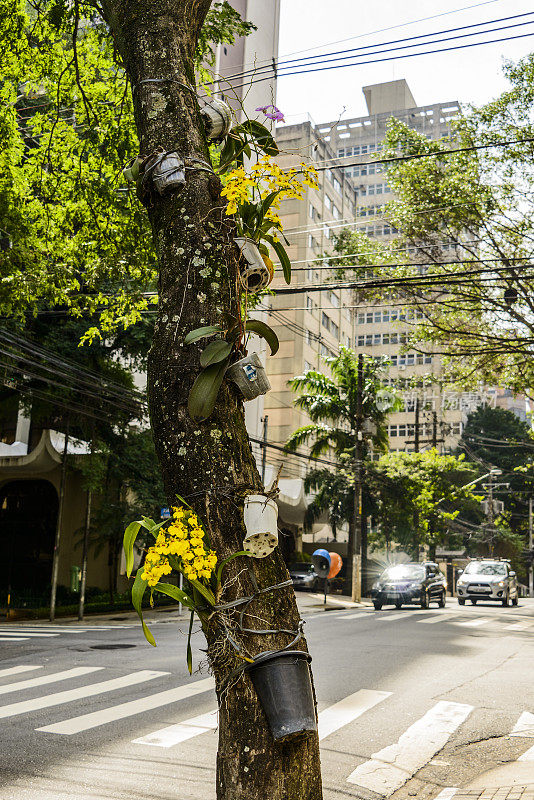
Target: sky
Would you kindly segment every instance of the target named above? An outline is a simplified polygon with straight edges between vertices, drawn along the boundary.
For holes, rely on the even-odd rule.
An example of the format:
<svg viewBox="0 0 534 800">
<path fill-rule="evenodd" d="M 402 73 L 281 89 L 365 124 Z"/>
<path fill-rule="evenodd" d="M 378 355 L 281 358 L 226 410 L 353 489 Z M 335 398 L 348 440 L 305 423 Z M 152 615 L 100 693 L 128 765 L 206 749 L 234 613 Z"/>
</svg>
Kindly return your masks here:
<svg viewBox="0 0 534 800">
<path fill-rule="evenodd" d="M 509 86 L 502 72 L 503 60 L 516 61 L 534 50 L 534 35 L 525 38 L 419 57 L 278 78 L 277 104 L 289 124 L 301 121 L 307 114 L 317 123 L 366 115 L 367 111 L 361 87 L 371 84 L 405 78 L 418 105 L 455 101 L 480 105 L 494 98 Z M 482 4 L 480 0 L 334 0 L 281 0 L 279 59 L 323 55 L 328 52 L 376 44 L 424 33 L 430 33 L 533 11 L 529 0 L 493 0 Z M 534 23 L 487 35 L 486 40 L 534 32 Z M 534 16 L 496 23 L 493 28 L 534 19 Z M 469 42 L 465 39 L 454 42 L 448 42 L 448 46 Z M 414 21 L 442 14 L 418 23 Z M 456 13 L 446 13 L 464 8 Z"/>
</svg>

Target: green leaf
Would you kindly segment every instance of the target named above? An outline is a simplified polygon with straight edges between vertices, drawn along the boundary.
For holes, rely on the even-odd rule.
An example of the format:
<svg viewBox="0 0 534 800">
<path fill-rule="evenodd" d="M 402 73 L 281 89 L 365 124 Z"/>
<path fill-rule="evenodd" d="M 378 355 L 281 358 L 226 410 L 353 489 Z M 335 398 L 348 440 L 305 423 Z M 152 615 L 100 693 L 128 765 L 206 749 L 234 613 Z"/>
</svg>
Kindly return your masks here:
<svg viewBox="0 0 534 800">
<path fill-rule="evenodd" d="M 192 630 L 194 618 L 194 611 L 191 611 L 188 633 L 187 644 L 187 663 L 189 674 L 192 674 L 192 657 L 191 640 Z"/>
<path fill-rule="evenodd" d="M 141 621 L 145 637 L 150 644 L 155 647 L 156 643 L 154 638 L 143 619 L 142 602 L 145 592 L 148 587 L 148 582 L 144 581 L 141 576 L 143 571 L 143 568 L 138 569 L 132 589 L 132 603 Z"/>
<path fill-rule="evenodd" d="M 287 284 L 290 284 L 291 280 L 291 263 L 284 247 L 280 241 L 276 241 L 274 237 L 270 243 L 278 256 L 283 270 L 284 278 Z"/>
<path fill-rule="evenodd" d="M 279 149 L 268 128 L 256 120 L 248 120 L 237 128 L 244 131 L 250 135 L 262 151 L 269 155 L 276 155 L 279 153 Z"/>
<path fill-rule="evenodd" d="M 186 336 L 184 340 L 184 344 L 190 344 L 204 337 L 213 335 L 222 332 L 220 328 L 216 326 L 206 326 L 194 330 L 189 332 Z"/>
<path fill-rule="evenodd" d="M 223 361 L 209 366 L 203 370 L 197 377 L 190 391 L 188 401 L 188 408 L 191 418 L 196 421 L 204 421 L 210 416 L 214 409 L 219 390 L 223 380 L 225 372 L 229 362 L 229 357 Z"/>
<path fill-rule="evenodd" d="M 263 223 L 265 215 L 279 194 L 281 190 L 277 190 L 272 192 L 264 198 L 261 204 L 260 211 L 258 215 L 260 223 Z"/>
<path fill-rule="evenodd" d="M 193 601 L 187 594 L 177 587 L 172 584 L 158 582 L 154 588 L 156 590 L 172 598 L 181 603 L 190 609 L 193 609 Z"/>
<path fill-rule="evenodd" d="M 197 580 L 193 580 L 188 578 L 189 583 L 196 588 L 199 593 L 207 600 L 210 605 L 215 605 L 216 600 L 211 590 L 204 586 L 201 582 Z"/>
<path fill-rule="evenodd" d="M 232 351 L 232 345 L 227 342 L 226 340 L 217 340 L 212 342 L 205 348 L 200 357 L 200 364 L 204 368 L 217 363 L 228 357 Z"/>
<path fill-rule="evenodd" d="M 126 573 L 129 578 L 133 568 L 134 557 L 133 552 L 133 546 L 138 534 L 141 524 L 139 521 L 134 521 L 127 526 L 124 535 L 123 544 L 126 560 Z"/>
<path fill-rule="evenodd" d="M 273 329 L 265 323 L 258 320 L 247 320 L 245 327 L 247 331 L 253 332 L 265 339 L 269 345 L 271 350 L 271 355 L 275 355 L 279 348 L 279 341 L 277 336 Z"/>
</svg>

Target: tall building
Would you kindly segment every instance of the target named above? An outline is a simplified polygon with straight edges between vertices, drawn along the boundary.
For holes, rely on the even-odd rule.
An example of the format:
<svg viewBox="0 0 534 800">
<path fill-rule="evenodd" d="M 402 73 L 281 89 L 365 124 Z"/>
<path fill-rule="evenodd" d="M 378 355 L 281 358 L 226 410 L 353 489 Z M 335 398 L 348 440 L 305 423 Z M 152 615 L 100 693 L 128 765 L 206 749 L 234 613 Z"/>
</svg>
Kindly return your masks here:
<svg viewBox="0 0 534 800">
<path fill-rule="evenodd" d="M 467 414 L 483 402 L 495 403 L 495 395 L 486 391 L 457 393 L 442 390 L 439 383 L 442 367 L 440 357 L 432 353 L 404 352 L 408 336 L 417 320 L 417 312 L 397 299 L 371 304 L 358 303 L 349 290 L 327 290 L 273 298 L 271 302 L 272 323 L 284 318 L 291 323 L 284 331 L 280 322 L 279 336 L 285 337 L 283 356 L 267 363 L 273 389 L 265 403 L 272 438 L 283 442 L 294 428 L 306 422 L 301 413 L 291 409 L 292 395 L 286 383 L 289 378 L 321 363 L 320 356 L 333 353 L 340 344 L 346 344 L 370 357 L 386 354 L 391 364 L 387 380 L 402 390 L 404 409 L 389 419 L 390 450 L 414 450 L 416 416 L 419 420 L 419 449 L 435 444 L 442 450 L 451 450 L 457 441 Z M 283 204 L 282 217 L 291 245 L 290 254 L 295 265 L 294 287 L 332 281 L 332 268 L 326 261 L 315 261 L 323 253 L 328 253 L 330 235 L 346 226 L 384 242 L 395 238 L 395 231 L 383 215 L 383 207 L 394 198 L 381 165 L 373 163 L 384 139 L 389 118 L 393 116 L 430 138 L 441 139 L 449 134 L 451 120 L 461 112 L 457 101 L 418 107 L 405 79 L 364 87 L 369 116 L 315 125 L 309 122 L 277 128 L 277 141 L 283 154 L 280 164 L 287 165 L 306 154 L 319 161 L 328 160 L 332 167 L 322 173 L 319 191 L 309 190 L 304 202 Z M 363 165 L 343 167 L 353 157 Z M 444 242 L 444 254 L 454 247 Z"/>
</svg>

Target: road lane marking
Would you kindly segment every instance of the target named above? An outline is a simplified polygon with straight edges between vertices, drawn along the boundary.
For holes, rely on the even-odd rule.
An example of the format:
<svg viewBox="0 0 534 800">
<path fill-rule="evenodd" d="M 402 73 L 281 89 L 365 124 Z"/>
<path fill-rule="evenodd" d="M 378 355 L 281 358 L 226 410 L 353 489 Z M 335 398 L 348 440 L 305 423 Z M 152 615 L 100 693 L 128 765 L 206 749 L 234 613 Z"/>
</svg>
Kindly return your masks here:
<svg viewBox="0 0 534 800">
<path fill-rule="evenodd" d="M 392 694 L 391 692 L 361 689 L 320 712 L 318 716 L 318 727 L 319 739 L 321 740 L 348 724 L 376 705 L 384 700 Z"/>
<path fill-rule="evenodd" d="M 534 762 L 534 747 L 531 747 L 531 748 L 521 755 L 517 760 L 517 761 L 521 761 Z"/>
<path fill-rule="evenodd" d="M 20 665 L 17 666 L 0 670 L 0 678 L 7 677 L 13 675 L 36 670 L 38 669 L 42 669 L 42 665 Z"/>
<path fill-rule="evenodd" d="M 509 625 L 506 626 L 506 630 L 525 630 L 533 626 L 534 622 L 528 622 L 520 621 L 522 622 L 517 622 L 513 624 Z"/>
<path fill-rule="evenodd" d="M 473 706 L 451 702 L 440 701 L 421 718 L 412 725 L 402 734 L 397 743 L 389 746 L 372 755 L 371 759 L 358 766 L 347 778 L 347 782 L 376 792 L 386 797 L 401 787 L 440 750 L 444 747 L 452 733 L 463 723 L 473 709 Z"/>
<path fill-rule="evenodd" d="M 366 611 L 364 612 L 359 612 L 351 614 L 345 615 L 344 618 L 348 620 L 366 617 L 370 617 L 371 616 L 371 612 Z"/>
<path fill-rule="evenodd" d="M 144 712 L 214 689 L 215 685 L 213 678 L 207 678 L 202 680 L 176 688 L 151 695 L 94 712 L 76 717 L 54 724 L 36 729 L 38 731 L 58 734 L 71 735 L 77 733 Z M 161 675 L 170 673 L 157 673 Z"/>
<path fill-rule="evenodd" d="M 43 639 L 47 639 L 51 636 L 59 636 L 59 633 L 35 633 L 35 631 L 13 631 L 13 633 L 10 631 L 0 631 L 0 635 L 3 642 L 8 642 L 12 637 L 17 639 L 17 636 L 24 636 L 28 639 L 32 639 L 36 638 Z"/>
<path fill-rule="evenodd" d="M 492 621 L 491 618 L 478 618 L 470 620 L 454 622 L 453 624 L 458 625 L 465 627 L 478 627 L 488 623 L 488 622 Z"/>
<path fill-rule="evenodd" d="M 169 748 L 211 730 L 215 730 L 218 725 L 218 709 L 198 716 L 177 724 L 172 725 L 156 731 L 140 738 L 132 740 L 132 743 L 143 744 L 165 748 Z"/>
<path fill-rule="evenodd" d="M 425 624 L 433 624 L 452 619 L 456 615 L 449 613 L 436 613 L 431 616 L 424 619 L 418 619 L 417 622 Z"/>
<path fill-rule="evenodd" d="M 534 715 L 530 712 L 523 712 L 520 716 L 510 735 L 517 737 L 534 738 Z"/>
<path fill-rule="evenodd" d="M 14 642 L 17 641 L 28 641 L 27 637 L 12 637 L 14 636 L 4 637 L 0 636 L 0 641 L 10 641 Z"/>
<path fill-rule="evenodd" d="M 447 787 L 443 789 L 439 793 L 434 800 L 451 800 L 456 794 L 460 789 L 457 787 Z"/>
<path fill-rule="evenodd" d="M 381 615 L 377 615 L 376 618 L 377 621 L 392 621 L 403 618 L 408 618 L 408 612 L 402 612 L 400 613 L 389 614 Z"/>
<path fill-rule="evenodd" d="M 0 695 L 22 690 L 36 687 L 89 674 L 104 669 L 101 667 L 78 667 L 66 670 L 21 681 L 0 686 Z"/>
<path fill-rule="evenodd" d="M 168 675 L 168 672 L 158 672 L 151 670 L 142 670 L 125 676 L 93 684 L 40 697 L 30 700 L 14 703 L 0 707 L 0 719 L 14 716 L 46 708 L 112 691 L 148 681 L 164 675 Z"/>
</svg>

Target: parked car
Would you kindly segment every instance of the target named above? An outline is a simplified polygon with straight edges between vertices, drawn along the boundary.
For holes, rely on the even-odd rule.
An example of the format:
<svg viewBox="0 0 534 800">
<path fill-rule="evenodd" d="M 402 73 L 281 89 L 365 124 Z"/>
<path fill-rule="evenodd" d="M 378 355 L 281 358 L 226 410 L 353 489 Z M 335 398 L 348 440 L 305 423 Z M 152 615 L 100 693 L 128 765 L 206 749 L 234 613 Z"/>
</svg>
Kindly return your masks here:
<svg viewBox="0 0 534 800">
<path fill-rule="evenodd" d="M 394 604 L 396 608 L 400 608 L 404 604 L 416 604 L 425 609 L 429 608 L 430 602 L 437 602 L 440 608 L 445 607 L 447 586 L 445 577 L 440 571 L 438 565 L 432 562 L 406 563 L 388 567 L 374 584 L 372 590 L 373 605 L 376 610 L 380 610 L 383 605 Z"/>
<path fill-rule="evenodd" d="M 474 606 L 480 600 L 500 601 L 504 607 L 508 607 L 511 601 L 513 606 L 518 606 L 518 586 L 515 572 L 511 570 L 509 561 L 497 559 L 478 559 L 469 562 L 463 571 L 459 570 L 460 577 L 457 582 L 457 596 L 459 605 L 465 605 L 467 598 Z"/>
<path fill-rule="evenodd" d="M 295 589 L 308 589 L 315 592 L 319 587 L 319 577 L 315 571 L 313 564 L 309 562 L 298 562 L 289 567 L 289 573 Z"/>
</svg>

